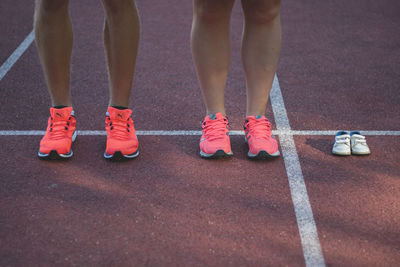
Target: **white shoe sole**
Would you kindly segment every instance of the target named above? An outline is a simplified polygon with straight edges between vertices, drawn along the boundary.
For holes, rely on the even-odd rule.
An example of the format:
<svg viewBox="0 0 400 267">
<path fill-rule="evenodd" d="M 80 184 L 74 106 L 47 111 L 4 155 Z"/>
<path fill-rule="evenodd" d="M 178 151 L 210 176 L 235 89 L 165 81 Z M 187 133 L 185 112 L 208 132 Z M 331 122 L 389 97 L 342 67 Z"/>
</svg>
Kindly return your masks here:
<svg viewBox="0 0 400 267">
<path fill-rule="evenodd" d="M 355 155 L 368 155 L 372 153 L 369 151 L 352 151 L 352 154 Z"/>
<path fill-rule="evenodd" d="M 347 156 L 351 155 L 351 151 L 332 151 L 332 154 L 342 156 Z"/>
</svg>

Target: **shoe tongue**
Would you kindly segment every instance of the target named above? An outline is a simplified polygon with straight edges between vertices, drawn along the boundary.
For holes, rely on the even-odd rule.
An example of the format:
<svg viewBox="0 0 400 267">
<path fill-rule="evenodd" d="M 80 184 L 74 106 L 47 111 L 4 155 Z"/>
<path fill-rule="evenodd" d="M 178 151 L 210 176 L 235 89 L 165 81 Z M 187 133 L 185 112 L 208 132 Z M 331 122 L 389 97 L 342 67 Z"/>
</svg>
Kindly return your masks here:
<svg viewBox="0 0 400 267">
<path fill-rule="evenodd" d="M 248 116 L 247 115 L 246 120 L 257 120 L 265 118 L 263 115 L 253 115 L 252 116 Z"/>
<path fill-rule="evenodd" d="M 336 135 L 336 136 L 349 135 L 349 133 L 345 131 L 338 131 Z"/>
<path fill-rule="evenodd" d="M 67 107 L 59 109 L 55 108 L 50 108 L 50 112 L 51 116 L 54 120 L 64 120 L 66 119 L 71 115 L 72 111 L 72 107 Z"/>
<path fill-rule="evenodd" d="M 217 112 L 219 113 L 211 114 L 207 117 L 211 120 L 222 119 L 224 117 L 221 113 Z"/>
<path fill-rule="evenodd" d="M 127 109 L 122 110 L 111 107 L 108 107 L 108 113 L 111 119 L 116 118 L 114 119 L 127 120 L 129 118 L 133 110 Z"/>
</svg>

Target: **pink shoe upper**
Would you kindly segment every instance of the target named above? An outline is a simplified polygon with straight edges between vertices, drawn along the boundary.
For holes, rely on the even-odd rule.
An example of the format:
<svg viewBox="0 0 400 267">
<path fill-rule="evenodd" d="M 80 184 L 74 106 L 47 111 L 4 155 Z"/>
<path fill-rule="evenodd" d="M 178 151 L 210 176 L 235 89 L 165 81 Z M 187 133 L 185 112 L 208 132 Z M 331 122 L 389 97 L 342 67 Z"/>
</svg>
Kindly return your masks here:
<svg viewBox="0 0 400 267">
<path fill-rule="evenodd" d="M 261 151 L 265 151 L 269 154 L 275 154 L 278 150 L 278 145 L 276 139 L 272 136 L 271 125 L 268 119 L 264 116 L 247 116 L 244 123 L 244 128 L 246 137 L 249 147 L 251 154 L 256 155 Z"/>
<path fill-rule="evenodd" d="M 217 150 L 222 150 L 227 154 L 231 152 L 231 148 L 230 141 L 228 133 L 229 133 L 228 124 L 228 119 L 220 113 L 212 114 L 206 116 L 202 124 L 202 134 L 200 142 L 200 148 L 204 153 L 209 154 L 214 154 Z"/>
<path fill-rule="evenodd" d="M 128 155 L 134 153 L 138 148 L 138 140 L 135 133 L 134 125 L 133 121 L 131 117 L 132 111 L 131 109 L 126 109 L 122 110 L 112 107 L 108 107 L 108 110 L 105 121 L 105 125 L 107 133 L 106 153 L 110 155 L 114 154 L 115 152 L 120 151 L 124 155 Z"/>
</svg>

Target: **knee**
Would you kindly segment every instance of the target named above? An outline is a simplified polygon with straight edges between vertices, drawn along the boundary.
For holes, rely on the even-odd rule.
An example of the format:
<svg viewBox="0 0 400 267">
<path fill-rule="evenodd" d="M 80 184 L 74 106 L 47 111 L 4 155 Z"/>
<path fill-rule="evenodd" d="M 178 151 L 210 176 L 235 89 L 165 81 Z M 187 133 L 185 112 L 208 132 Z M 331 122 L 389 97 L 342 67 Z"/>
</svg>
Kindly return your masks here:
<svg viewBox="0 0 400 267">
<path fill-rule="evenodd" d="M 37 10 L 44 14 L 48 14 L 46 15 L 62 12 L 68 11 L 68 8 L 69 0 L 37 0 Z"/>
<path fill-rule="evenodd" d="M 133 0 L 101 0 L 103 1 L 103 5 L 105 9 L 107 16 L 117 16 L 123 12 L 129 11 L 135 8 L 135 4 Z"/>
<path fill-rule="evenodd" d="M 268 24 L 272 21 L 279 17 L 280 13 L 281 4 L 281 0 L 258 0 L 256 1 L 248 1 L 250 2 L 254 2 L 254 4 L 248 5 L 250 6 L 246 9 L 245 7 L 245 18 L 247 23 L 258 24 Z"/>
<path fill-rule="evenodd" d="M 225 22 L 228 17 L 228 20 L 230 15 L 231 9 L 231 0 L 194 0 L 194 15 L 195 19 L 207 24 L 213 24 L 221 22 Z"/>
</svg>

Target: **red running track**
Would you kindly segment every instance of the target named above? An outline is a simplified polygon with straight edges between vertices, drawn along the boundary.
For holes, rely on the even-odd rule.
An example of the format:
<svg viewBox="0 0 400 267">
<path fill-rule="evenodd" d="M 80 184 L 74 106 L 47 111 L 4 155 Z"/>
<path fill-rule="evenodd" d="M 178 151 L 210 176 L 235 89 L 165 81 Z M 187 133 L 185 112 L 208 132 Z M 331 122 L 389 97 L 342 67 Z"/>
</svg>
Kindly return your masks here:
<svg viewBox="0 0 400 267">
<path fill-rule="evenodd" d="M 68 162 L 43 162 L 35 158 L 40 136 L 0 136 L 2 164 L 0 195 L 0 266 L 53 265 L 201 265 L 226 266 L 305 265 L 303 252 L 283 158 L 271 161 L 257 162 L 247 160 L 243 136 L 232 136 L 234 156 L 231 160 L 214 161 L 204 160 L 198 157 L 198 136 L 139 136 L 142 154 L 134 161 L 119 163 L 106 162 L 102 157 L 105 144 L 105 136 L 78 136 L 73 148 L 76 155 Z M 292 130 L 328 130 L 351 129 L 400 131 L 400 96 L 398 92 L 400 61 L 400 37 L 397 30 L 400 26 L 400 4 L 395 0 L 375 1 L 284 1 L 282 10 L 283 46 L 278 75 Z M 313 135 L 294 138 L 316 225 L 325 263 L 330 266 L 395 266 L 400 260 L 400 190 L 400 143 L 399 136 L 367 136 L 373 154 L 367 157 L 334 157 L 329 153 L 333 143 L 333 136 Z M 190 55 L 189 38 L 191 19 L 191 1 L 166 1 L 138 0 L 142 23 L 142 35 L 132 98 L 135 124 L 138 130 L 199 130 L 204 111 Z M 99 0 L 70 3 L 75 33 L 71 88 L 80 130 L 101 130 L 108 97 L 108 85 L 101 34 L 103 13 Z M 4 117 L 0 122 L 0 130 L 44 130 L 48 114 L 49 99 L 34 45 L 31 46 L 0 82 L 0 102 Z M 4 62 L 32 29 L 33 2 L 4 0 L 0 4 L 0 64 Z M 239 55 L 242 15 L 238 2 L 232 16 L 232 39 L 233 55 L 226 96 L 227 109 L 234 130 L 240 130 L 245 107 L 244 78 Z M 266 114 L 273 120 L 272 108 L 269 104 Z"/>
</svg>

